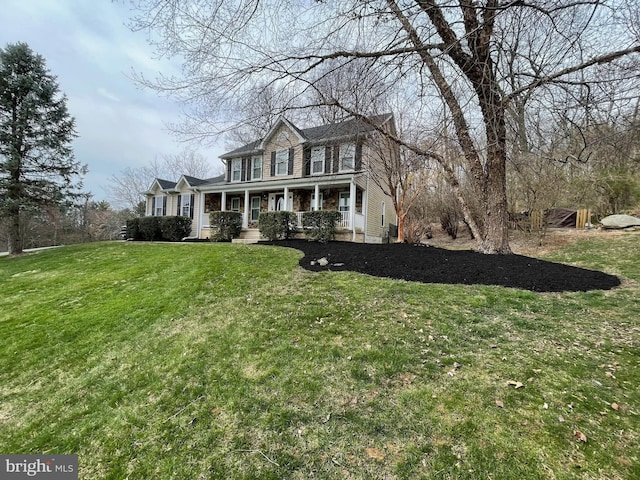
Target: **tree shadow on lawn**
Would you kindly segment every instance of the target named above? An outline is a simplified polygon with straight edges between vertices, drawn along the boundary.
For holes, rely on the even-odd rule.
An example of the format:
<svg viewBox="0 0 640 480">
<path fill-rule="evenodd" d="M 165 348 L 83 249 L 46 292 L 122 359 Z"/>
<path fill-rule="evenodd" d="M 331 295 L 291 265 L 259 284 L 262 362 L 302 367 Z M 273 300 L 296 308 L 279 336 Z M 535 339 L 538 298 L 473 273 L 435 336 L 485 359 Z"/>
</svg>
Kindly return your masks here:
<svg viewBox="0 0 640 480">
<path fill-rule="evenodd" d="M 259 242 L 264 245 L 273 245 L 292 248 L 302 251 L 305 255 L 299 262 L 300 266 L 311 271 L 353 271 L 374 276 L 426 283 L 479 285 L 494 285 L 540 292 L 556 292 L 602 290 L 609 290 L 622 284 L 618 277 L 601 272 L 537 259 L 519 255 L 486 255 L 468 250 L 450 250 L 424 245 L 398 244 L 368 244 L 334 241 L 325 244 L 303 240 L 285 240 L 273 242 Z"/>
</svg>

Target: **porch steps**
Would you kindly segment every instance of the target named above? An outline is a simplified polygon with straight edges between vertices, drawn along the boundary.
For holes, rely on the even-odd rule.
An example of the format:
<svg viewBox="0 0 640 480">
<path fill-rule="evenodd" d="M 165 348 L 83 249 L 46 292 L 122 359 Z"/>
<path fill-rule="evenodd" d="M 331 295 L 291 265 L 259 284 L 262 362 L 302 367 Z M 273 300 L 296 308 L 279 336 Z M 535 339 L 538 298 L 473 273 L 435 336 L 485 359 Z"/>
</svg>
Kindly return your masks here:
<svg viewBox="0 0 640 480">
<path fill-rule="evenodd" d="M 241 233 L 239 238 L 232 239 L 232 243 L 237 243 L 250 244 L 257 243 L 262 238 L 258 229 L 253 228 L 251 229 L 243 229 Z"/>
</svg>

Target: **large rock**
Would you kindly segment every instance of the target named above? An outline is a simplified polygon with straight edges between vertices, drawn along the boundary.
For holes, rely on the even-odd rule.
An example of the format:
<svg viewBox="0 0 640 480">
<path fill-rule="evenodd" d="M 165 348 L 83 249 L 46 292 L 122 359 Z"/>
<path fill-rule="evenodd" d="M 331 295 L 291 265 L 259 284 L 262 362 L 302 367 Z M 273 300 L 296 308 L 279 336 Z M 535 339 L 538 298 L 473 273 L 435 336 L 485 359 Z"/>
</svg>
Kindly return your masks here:
<svg viewBox="0 0 640 480">
<path fill-rule="evenodd" d="M 619 229 L 632 227 L 636 226 L 640 226 L 640 218 L 635 217 L 628 215 L 620 214 L 615 215 L 611 215 L 604 218 L 600 221 L 604 228 L 611 229 Z"/>
</svg>

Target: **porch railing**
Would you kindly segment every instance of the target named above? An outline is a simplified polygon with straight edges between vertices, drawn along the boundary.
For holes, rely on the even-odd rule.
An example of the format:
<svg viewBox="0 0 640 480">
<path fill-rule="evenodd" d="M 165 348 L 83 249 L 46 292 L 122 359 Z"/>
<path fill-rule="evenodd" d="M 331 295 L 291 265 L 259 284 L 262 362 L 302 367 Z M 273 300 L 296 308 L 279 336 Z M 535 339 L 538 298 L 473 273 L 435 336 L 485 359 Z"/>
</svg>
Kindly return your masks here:
<svg viewBox="0 0 640 480">
<path fill-rule="evenodd" d="M 350 212 L 344 211 L 345 212 L 340 212 L 341 216 L 340 220 L 338 221 L 336 226 L 339 228 L 345 228 L 350 229 Z M 297 226 L 301 229 L 303 224 L 302 221 L 303 214 L 307 212 L 295 212 L 297 219 Z"/>
</svg>

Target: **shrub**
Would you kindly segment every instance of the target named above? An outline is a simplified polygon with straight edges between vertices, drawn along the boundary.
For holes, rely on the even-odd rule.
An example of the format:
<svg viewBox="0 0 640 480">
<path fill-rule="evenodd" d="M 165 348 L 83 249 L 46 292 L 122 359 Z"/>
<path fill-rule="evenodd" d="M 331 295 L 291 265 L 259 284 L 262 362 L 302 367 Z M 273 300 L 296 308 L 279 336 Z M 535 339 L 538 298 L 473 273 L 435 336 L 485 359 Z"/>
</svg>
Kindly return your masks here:
<svg viewBox="0 0 640 480">
<path fill-rule="evenodd" d="M 136 218 L 128 219 L 126 222 L 126 239 L 141 240 L 140 223 L 140 218 Z"/>
<path fill-rule="evenodd" d="M 180 241 L 184 238 L 189 236 L 191 232 L 192 220 L 191 218 L 182 216 L 171 216 L 167 217 L 158 217 L 161 234 L 163 240 L 172 241 Z"/>
<path fill-rule="evenodd" d="M 210 213 L 210 241 L 229 241 L 239 236 L 242 228 L 242 214 L 238 212 L 224 211 L 214 211 Z"/>
<path fill-rule="evenodd" d="M 302 217 L 303 228 L 305 229 L 305 235 L 308 239 L 325 243 L 335 238 L 336 224 L 341 218 L 340 212 L 334 211 L 319 210 L 317 211 L 305 212 Z"/>
<path fill-rule="evenodd" d="M 259 216 L 259 229 L 262 236 L 272 241 L 280 239 L 285 239 L 289 238 L 296 225 L 296 216 L 294 212 L 286 211 L 273 211 L 271 212 L 262 212 Z"/>
<path fill-rule="evenodd" d="M 162 234 L 160 226 L 160 217 L 152 216 L 145 217 L 141 217 L 139 220 L 139 227 L 140 239 L 146 241 L 153 241 L 162 239 Z"/>
</svg>

